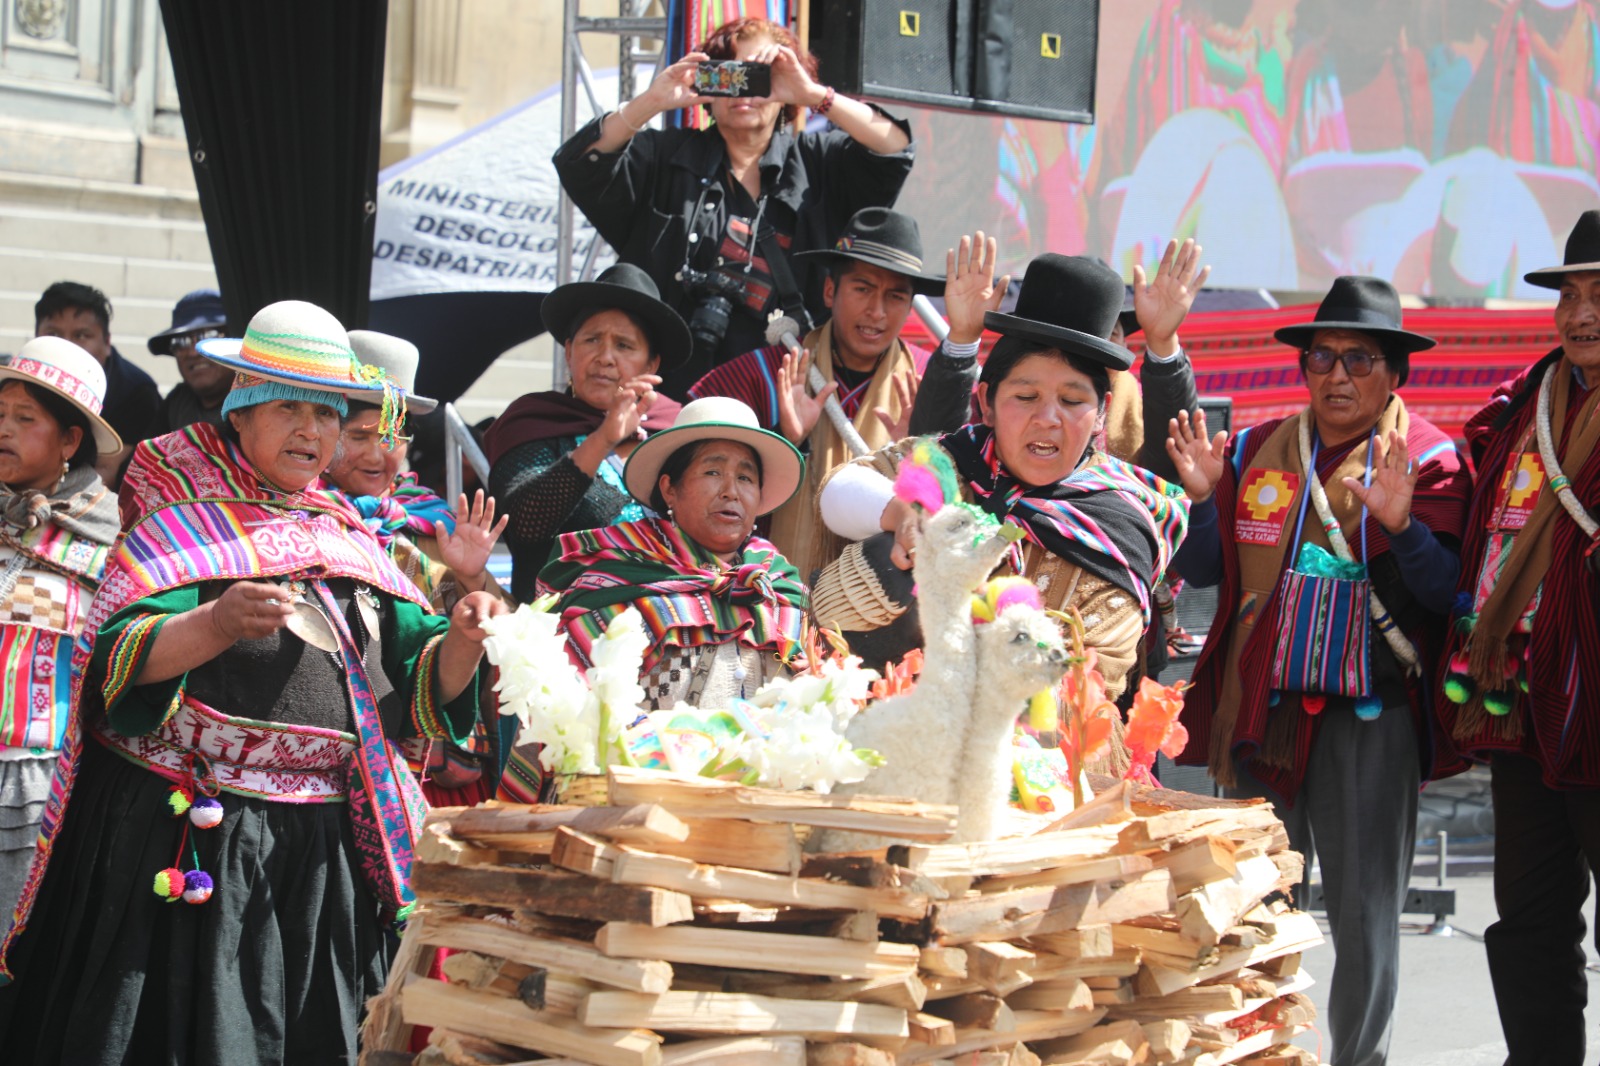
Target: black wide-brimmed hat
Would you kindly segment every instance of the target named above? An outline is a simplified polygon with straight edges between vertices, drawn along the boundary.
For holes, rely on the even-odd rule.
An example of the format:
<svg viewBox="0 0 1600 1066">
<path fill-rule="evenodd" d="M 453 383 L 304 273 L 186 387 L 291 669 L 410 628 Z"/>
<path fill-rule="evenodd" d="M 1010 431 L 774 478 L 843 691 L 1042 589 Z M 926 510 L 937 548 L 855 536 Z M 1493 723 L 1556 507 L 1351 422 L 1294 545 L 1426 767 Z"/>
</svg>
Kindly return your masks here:
<svg viewBox="0 0 1600 1066">
<path fill-rule="evenodd" d="M 188 293 L 178 300 L 173 310 L 171 327 L 150 337 L 147 342 L 148 351 L 157 355 L 170 355 L 172 343 L 177 337 L 208 329 L 225 329 L 227 325 L 227 313 L 220 293 L 214 289 L 203 289 Z"/>
<path fill-rule="evenodd" d="M 1524 275 L 1524 280 L 1532 285 L 1559 290 L 1567 274 L 1582 271 L 1600 271 L 1600 210 L 1591 209 L 1582 213 L 1570 234 L 1565 245 L 1564 263 L 1560 266 L 1543 268 Z"/>
<path fill-rule="evenodd" d="M 1379 278 L 1363 276 L 1340 276 L 1335 279 L 1327 295 L 1320 304 L 1312 322 L 1281 328 L 1273 335 L 1281 342 L 1302 350 L 1309 347 L 1316 333 L 1323 330 L 1347 330 L 1372 335 L 1386 352 L 1412 353 L 1432 348 L 1436 343 L 1433 339 L 1402 329 L 1402 310 L 1398 294 L 1391 284 Z"/>
<path fill-rule="evenodd" d="M 1125 287 L 1122 278 L 1104 263 L 1092 258 L 1045 253 L 1032 260 L 1026 270 L 1013 313 L 986 312 L 984 327 L 1001 335 L 1039 342 L 1116 370 L 1129 370 L 1134 353 L 1108 340 L 1124 305 Z"/>
<path fill-rule="evenodd" d="M 558 343 L 564 344 L 582 323 L 576 318 L 611 309 L 624 311 L 639 320 L 649 337 L 653 353 L 660 358 L 659 370 L 674 369 L 686 361 L 692 349 L 692 337 L 682 318 L 662 300 L 655 282 L 644 270 L 631 264 L 618 263 L 604 271 L 594 281 L 569 283 L 552 290 L 542 301 L 541 314 L 544 324 Z"/>
<path fill-rule="evenodd" d="M 930 295 L 943 293 L 945 276 L 926 274 L 919 228 L 915 220 L 909 215 L 883 207 L 867 207 L 855 212 L 832 248 L 795 253 L 794 258 L 834 262 L 840 259 L 849 259 L 873 265 L 909 278 L 916 293 Z"/>
</svg>

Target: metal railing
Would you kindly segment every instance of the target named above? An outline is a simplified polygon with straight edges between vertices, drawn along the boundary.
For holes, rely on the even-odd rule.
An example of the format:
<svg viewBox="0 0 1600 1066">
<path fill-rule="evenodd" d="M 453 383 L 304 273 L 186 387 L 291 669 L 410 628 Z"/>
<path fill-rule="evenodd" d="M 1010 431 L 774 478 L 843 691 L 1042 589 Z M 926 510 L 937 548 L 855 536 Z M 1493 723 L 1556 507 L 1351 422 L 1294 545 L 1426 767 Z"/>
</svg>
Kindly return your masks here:
<svg viewBox="0 0 1600 1066">
<path fill-rule="evenodd" d="M 452 403 L 447 403 L 443 406 L 445 425 L 445 473 L 446 489 L 445 498 L 451 507 L 455 507 L 461 495 L 463 486 L 462 462 L 463 458 L 470 463 L 486 493 L 489 485 L 489 464 L 475 437 Z"/>
</svg>

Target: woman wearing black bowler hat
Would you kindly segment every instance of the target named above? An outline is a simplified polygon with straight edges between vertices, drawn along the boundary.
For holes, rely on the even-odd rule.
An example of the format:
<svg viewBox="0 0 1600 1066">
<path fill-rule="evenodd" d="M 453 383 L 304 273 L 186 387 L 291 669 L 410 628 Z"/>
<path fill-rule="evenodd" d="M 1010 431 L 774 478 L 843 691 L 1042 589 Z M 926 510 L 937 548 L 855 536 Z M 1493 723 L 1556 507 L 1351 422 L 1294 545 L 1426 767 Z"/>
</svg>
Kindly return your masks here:
<svg viewBox="0 0 1600 1066">
<path fill-rule="evenodd" d="M 1408 379 L 1410 354 L 1433 347 L 1435 341 L 1403 329 L 1400 301 L 1392 285 L 1375 277 L 1337 277 L 1311 323 L 1282 328 L 1275 337 L 1296 351 L 1310 400 L 1298 415 L 1208 439 L 1203 413 L 1173 419 L 1168 447 L 1192 504 L 1190 534 L 1174 562 L 1191 585 L 1220 587 L 1217 620 L 1202 651 L 1182 716 L 1191 740 L 1179 762 L 1209 766 L 1217 781 L 1236 794 L 1273 798 L 1295 849 L 1318 858 L 1335 953 L 1329 1012 L 1334 1064 L 1382 1064 L 1387 1052 L 1398 977 L 1399 923 L 1411 869 L 1420 782 L 1462 768 L 1452 746 L 1428 725 L 1429 691 L 1455 589 L 1470 479 L 1451 438 L 1408 409 L 1396 391 Z"/>
<path fill-rule="evenodd" d="M 987 312 L 984 327 L 1001 334 L 980 375 L 977 392 L 983 421 L 937 438 L 959 472 L 964 500 L 1023 525 L 1027 535 L 1001 566 L 1035 581 L 1048 608 L 1078 607 L 1111 696 L 1121 694 L 1149 618 L 1151 588 L 1183 536 L 1189 506 L 1178 488 L 1139 468 L 1106 455 L 1094 445 L 1104 417 L 1110 370 L 1129 368 L 1133 353 L 1108 341 L 1123 303 L 1123 282 L 1109 267 L 1091 258 L 1044 254 L 1029 263 L 1014 313 Z M 915 440 L 904 440 L 837 470 L 818 496 L 823 519 L 834 532 L 853 542 L 839 559 L 823 569 L 812 591 L 813 615 L 820 624 L 838 627 L 869 661 L 893 660 L 922 641 L 913 611 L 910 566 L 915 522 L 908 505 L 894 496 L 891 481 Z"/>
<path fill-rule="evenodd" d="M 683 364 L 692 344 L 684 321 L 660 299 L 656 285 L 641 268 L 617 263 L 591 282 L 570 283 L 551 292 L 542 303 L 542 320 L 562 348 L 570 384 L 565 390 L 528 394 L 513 402 L 485 434 L 491 493 L 511 520 L 504 535 L 513 555 L 513 597 L 524 603 L 533 598 L 536 579 L 560 533 L 595 528 L 649 516 L 629 495 L 621 474 L 628 455 L 648 434 L 671 427 L 680 405 L 657 393 L 662 373 Z"/>
</svg>

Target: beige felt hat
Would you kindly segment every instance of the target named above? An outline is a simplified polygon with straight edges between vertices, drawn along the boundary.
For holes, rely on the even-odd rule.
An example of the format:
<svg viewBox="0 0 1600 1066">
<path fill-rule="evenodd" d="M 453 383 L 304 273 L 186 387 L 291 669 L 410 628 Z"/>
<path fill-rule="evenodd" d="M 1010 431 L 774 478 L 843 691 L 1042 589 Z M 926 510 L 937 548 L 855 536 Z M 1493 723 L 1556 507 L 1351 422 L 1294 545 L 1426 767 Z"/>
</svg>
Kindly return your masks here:
<svg viewBox="0 0 1600 1066">
<path fill-rule="evenodd" d="M 116 453 L 123 447 L 120 437 L 101 415 L 106 388 L 104 369 L 89 352 L 73 342 L 61 337 L 41 336 L 28 341 L 16 354 L 0 365 L 0 379 L 18 379 L 39 385 L 62 397 L 83 413 L 89 421 L 99 454 Z"/>
<path fill-rule="evenodd" d="M 358 360 L 364 365 L 377 367 L 383 370 L 390 384 L 402 391 L 409 411 L 416 414 L 425 414 L 437 409 L 438 400 L 414 394 L 414 389 L 420 354 L 417 346 L 402 338 L 370 330 L 351 330 L 348 334 L 350 344 Z"/>
<path fill-rule="evenodd" d="M 682 446 L 700 441 L 726 439 L 749 446 L 761 459 L 762 481 L 758 512 L 761 516 L 779 508 L 793 496 L 803 478 L 804 462 L 798 450 L 785 437 L 761 428 L 754 411 L 741 401 L 726 397 L 708 396 L 685 404 L 671 429 L 660 431 L 634 449 L 624 470 L 624 481 L 634 498 L 648 507 L 665 461 Z"/>
</svg>

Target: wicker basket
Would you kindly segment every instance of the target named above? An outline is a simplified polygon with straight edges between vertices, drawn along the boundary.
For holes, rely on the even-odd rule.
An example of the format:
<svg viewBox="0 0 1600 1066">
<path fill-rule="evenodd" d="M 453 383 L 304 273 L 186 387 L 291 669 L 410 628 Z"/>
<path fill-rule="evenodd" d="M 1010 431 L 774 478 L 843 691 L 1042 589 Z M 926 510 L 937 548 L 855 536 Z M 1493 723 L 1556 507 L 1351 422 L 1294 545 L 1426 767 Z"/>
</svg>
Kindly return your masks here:
<svg viewBox="0 0 1600 1066">
<path fill-rule="evenodd" d="M 608 778 L 603 774 L 565 774 L 554 776 L 551 785 L 551 802 L 562 805 L 586 807 L 600 807 L 609 805 Z"/>
</svg>

